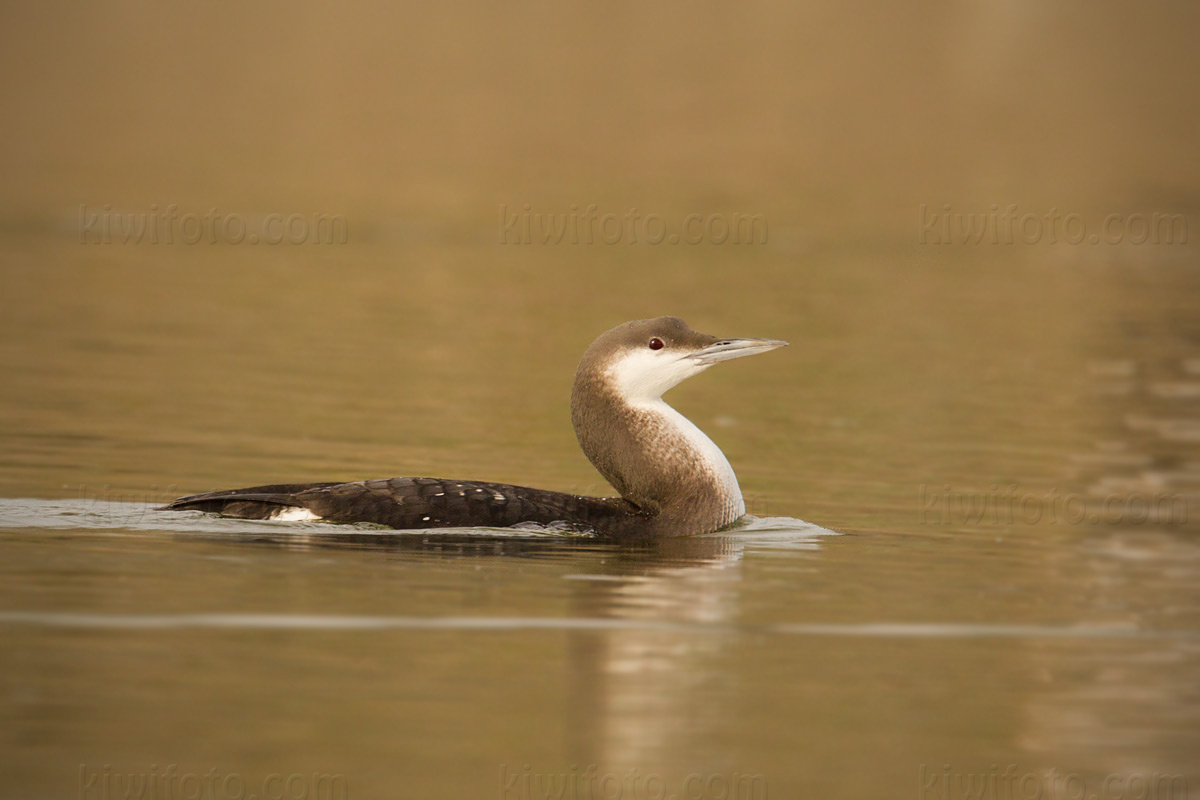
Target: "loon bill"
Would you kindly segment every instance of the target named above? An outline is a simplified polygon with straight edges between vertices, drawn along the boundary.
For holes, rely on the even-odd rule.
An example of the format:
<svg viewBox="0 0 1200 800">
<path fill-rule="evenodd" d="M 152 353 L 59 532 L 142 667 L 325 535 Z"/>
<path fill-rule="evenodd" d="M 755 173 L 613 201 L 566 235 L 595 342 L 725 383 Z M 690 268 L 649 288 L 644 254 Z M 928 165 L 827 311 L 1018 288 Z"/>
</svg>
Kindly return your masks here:
<svg viewBox="0 0 1200 800">
<path fill-rule="evenodd" d="M 674 386 L 720 362 L 769 351 L 788 344 L 781 340 L 746 338 L 722 339 L 693 331 L 678 317 L 663 317 L 624 323 L 600 335 L 586 351 L 576 371 L 571 400 L 572 422 L 582 451 L 621 497 L 589 497 L 497 483 L 409 477 L 339 483 L 278 484 L 180 497 L 162 510 L 197 510 L 246 519 L 315 520 L 344 523 L 375 523 L 398 529 L 422 529 L 451 527 L 541 525 L 622 537 L 653 537 L 709 533 L 736 522 L 746 511 L 735 473 L 720 448 L 695 425 L 663 401 L 662 395 Z"/>
</svg>

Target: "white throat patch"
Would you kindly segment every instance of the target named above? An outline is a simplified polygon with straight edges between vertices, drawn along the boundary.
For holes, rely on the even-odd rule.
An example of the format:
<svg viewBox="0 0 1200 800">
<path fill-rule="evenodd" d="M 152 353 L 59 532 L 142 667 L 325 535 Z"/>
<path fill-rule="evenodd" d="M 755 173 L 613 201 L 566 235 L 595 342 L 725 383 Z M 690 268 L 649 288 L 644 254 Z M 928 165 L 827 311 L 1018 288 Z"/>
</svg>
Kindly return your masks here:
<svg viewBox="0 0 1200 800">
<path fill-rule="evenodd" d="M 633 404 L 659 400 L 666 391 L 683 381 L 708 369 L 710 364 L 699 364 L 686 357 L 681 358 L 676 354 L 664 350 L 654 351 L 647 348 L 626 351 L 615 359 L 608 369 L 608 373 L 623 398 Z"/>
</svg>

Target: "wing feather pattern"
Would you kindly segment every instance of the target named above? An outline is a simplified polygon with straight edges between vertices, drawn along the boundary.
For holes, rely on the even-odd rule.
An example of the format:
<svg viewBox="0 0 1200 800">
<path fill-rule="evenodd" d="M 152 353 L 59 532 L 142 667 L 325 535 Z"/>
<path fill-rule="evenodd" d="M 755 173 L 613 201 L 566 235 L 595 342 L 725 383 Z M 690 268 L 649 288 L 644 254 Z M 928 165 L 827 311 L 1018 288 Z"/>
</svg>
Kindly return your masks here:
<svg viewBox="0 0 1200 800">
<path fill-rule="evenodd" d="M 345 483 L 283 484 L 201 494 L 179 498 L 163 508 L 170 510 L 197 510 L 250 519 L 268 519 L 289 508 L 307 509 L 325 521 L 346 523 L 367 522 L 399 529 L 420 529 L 454 527 L 509 527 L 521 524 L 564 525 L 577 530 L 598 530 L 617 528 L 643 519 L 637 508 L 621 498 L 596 498 L 497 483 L 423 478 L 398 477 Z"/>
</svg>

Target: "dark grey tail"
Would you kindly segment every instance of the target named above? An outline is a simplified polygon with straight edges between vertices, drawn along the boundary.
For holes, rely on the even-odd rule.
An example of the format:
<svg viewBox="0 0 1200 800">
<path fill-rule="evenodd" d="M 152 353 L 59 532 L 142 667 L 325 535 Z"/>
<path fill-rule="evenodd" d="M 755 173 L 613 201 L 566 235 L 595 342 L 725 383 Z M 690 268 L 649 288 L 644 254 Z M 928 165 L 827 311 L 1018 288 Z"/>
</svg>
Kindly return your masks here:
<svg viewBox="0 0 1200 800">
<path fill-rule="evenodd" d="M 194 510 L 247 519 L 268 519 L 287 507 L 304 508 L 305 504 L 297 497 L 301 492 L 333 486 L 336 482 L 271 485 L 241 489 L 211 492 L 181 497 L 157 510 Z"/>
</svg>

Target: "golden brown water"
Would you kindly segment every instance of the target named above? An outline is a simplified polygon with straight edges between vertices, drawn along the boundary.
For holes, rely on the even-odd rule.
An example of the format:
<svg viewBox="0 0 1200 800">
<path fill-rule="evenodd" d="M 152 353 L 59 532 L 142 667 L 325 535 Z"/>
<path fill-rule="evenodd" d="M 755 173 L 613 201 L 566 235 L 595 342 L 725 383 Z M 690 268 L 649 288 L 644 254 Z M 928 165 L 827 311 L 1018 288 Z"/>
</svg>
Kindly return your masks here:
<svg viewBox="0 0 1200 800">
<path fill-rule="evenodd" d="M 317 796 L 333 774 L 348 797 L 534 797 L 546 776 L 628 776 L 621 797 L 931 797 L 1021 797 L 1182 797 L 1200 788 L 1200 312 L 1197 10 L 1189 5 L 830 6 L 498 7 L 161 6 L 110 3 L 63 12 L 13 7 L 0 12 L 5 73 L 0 194 L 0 773 L 4 797 L 119 797 L 117 775 L 238 775 L 248 796 Z M 622 320 L 674 313 L 706 333 L 790 339 L 790 349 L 711 370 L 668 396 L 730 456 L 757 524 L 723 535 L 628 549 L 538 536 L 413 539 L 152 513 L 146 506 L 183 493 L 269 482 L 423 475 L 487 479 L 583 493 L 608 491 L 575 446 L 567 405 L 574 364 L 595 335 Z M 259 234 L 270 215 L 341 215 L 346 241 L 262 244 L 109 241 L 90 215 L 167 213 L 233 215 Z M 638 242 L 535 244 L 541 220 L 596 205 L 596 215 L 661 215 L 664 235 L 685 233 L 688 215 L 762 218 L 766 241 Z M 1019 217 L 1054 212 L 1087 226 L 1079 244 L 1024 234 Z M 979 242 L 939 217 L 945 207 L 992 221 Z M 1140 244 L 1137 214 L 1175 219 Z M 1001 215 L 1018 204 L 1012 244 Z M 232 778 L 209 797 L 239 796 Z"/>
</svg>

